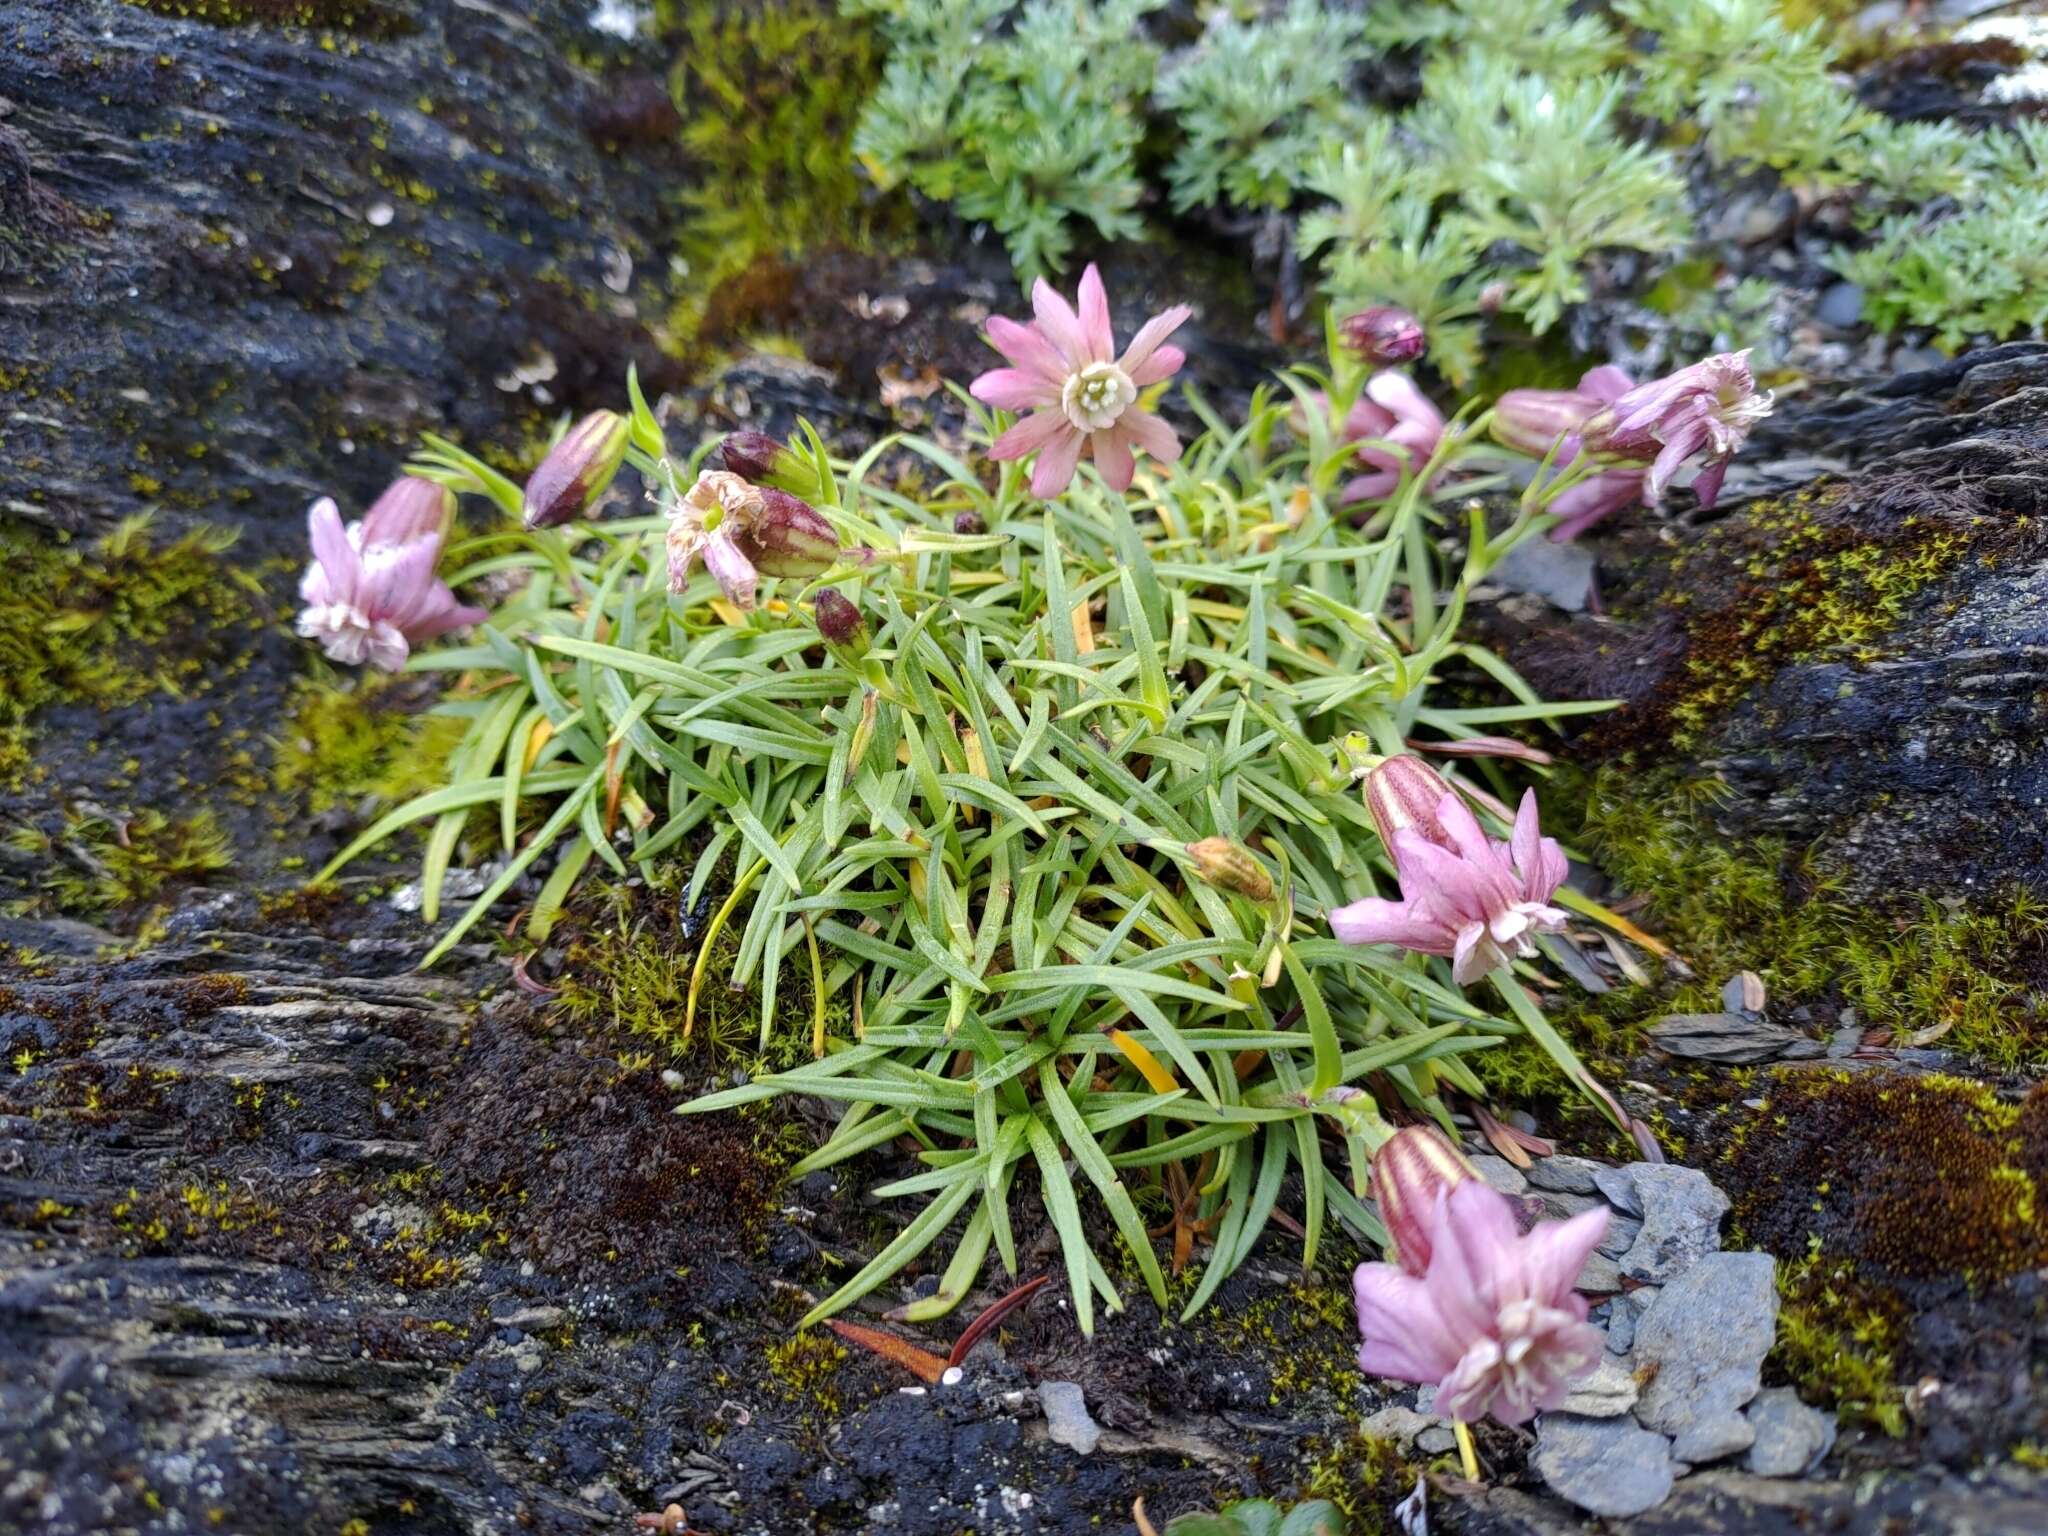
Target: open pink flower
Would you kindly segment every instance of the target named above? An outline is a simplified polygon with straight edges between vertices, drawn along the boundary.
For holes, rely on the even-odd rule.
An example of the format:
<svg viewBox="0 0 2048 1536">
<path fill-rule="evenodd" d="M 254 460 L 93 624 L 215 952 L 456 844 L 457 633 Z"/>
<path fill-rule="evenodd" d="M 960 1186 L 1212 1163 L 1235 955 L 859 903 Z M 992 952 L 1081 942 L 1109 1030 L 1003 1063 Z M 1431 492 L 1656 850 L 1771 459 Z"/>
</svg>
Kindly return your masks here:
<svg viewBox="0 0 2048 1536">
<path fill-rule="evenodd" d="M 1614 365 L 1602 365 L 1587 372 L 1574 390 L 1515 389 L 1504 393 L 1495 407 L 1493 433 L 1503 444 L 1540 460 L 1562 439 L 1553 467 L 1560 471 L 1576 459 L 1581 448 L 1579 432 L 1586 422 L 1626 394 L 1633 385 L 1627 373 Z M 1641 501 L 1647 470 L 1631 465 L 1608 468 L 1555 496 L 1546 509 L 1563 520 L 1549 533 L 1554 541 L 1568 541 L 1613 513 Z"/>
<path fill-rule="evenodd" d="M 1363 444 L 1354 457 L 1373 471 L 1347 481 L 1339 498 L 1345 504 L 1384 499 L 1397 491 L 1403 473 L 1419 470 L 1437 450 L 1446 425 L 1444 416 L 1406 374 L 1386 369 L 1373 375 L 1341 425 L 1341 436 L 1346 442 Z M 1329 409 L 1328 396 L 1318 393 L 1313 398 L 1326 415 Z"/>
<path fill-rule="evenodd" d="M 436 573 L 452 496 L 440 485 L 415 477 L 403 477 L 385 491 L 361 520 L 344 526 L 335 500 L 321 497 L 309 510 L 309 531 L 314 560 L 302 579 L 299 593 L 306 605 L 296 621 L 299 634 L 318 640 L 329 658 L 350 665 L 367 662 L 391 672 L 403 666 L 412 646 L 488 617 L 486 610 L 461 605 Z"/>
<path fill-rule="evenodd" d="M 1120 493 L 1128 489 L 1135 474 L 1135 447 L 1166 463 L 1176 461 L 1182 452 L 1177 436 L 1165 421 L 1135 404 L 1139 391 L 1174 375 L 1186 360 L 1181 349 L 1163 343 L 1193 312 L 1181 304 L 1147 321 L 1121 356 L 1117 358 L 1106 291 L 1095 265 L 1088 265 L 1079 284 L 1079 314 L 1042 278 L 1033 285 L 1034 322 L 1027 324 L 996 315 L 988 321 L 987 337 L 1012 366 L 983 373 L 970 386 L 975 398 L 1003 410 L 1033 412 L 1002 433 L 990 450 L 994 460 L 1016 460 L 1038 453 L 1031 480 L 1032 494 L 1043 499 L 1059 495 L 1070 483 L 1085 447 L 1108 486 Z"/>
<path fill-rule="evenodd" d="M 1445 794 L 1435 809 L 1435 827 L 1402 826 L 1393 835 L 1391 850 L 1403 899 L 1366 898 L 1329 913 L 1335 937 L 1350 943 L 1391 943 L 1425 954 L 1452 957 L 1454 980 L 1463 985 L 1509 963 L 1512 953 L 1534 953 L 1530 934 L 1561 930 L 1567 914 L 1546 904 L 1568 872 L 1559 844 L 1541 835 L 1533 789 L 1524 793 L 1509 843 L 1489 840 L 1456 792 Z"/>
<path fill-rule="evenodd" d="M 1758 392 L 1744 351 L 1716 355 L 1628 391 L 1584 424 L 1579 437 L 1587 450 L 1616 458 L 1649 463 L 1644 485 L 1645 501 L 1655 506 L 1679 467 L 1698 456 L 1702 466 L 1692 486 L 1703 507 L 1713 507 L 1729 462 L 1752 430 L 1772 409 L 1772 395 Z"/>
<path fill-rule="evenodd" d="M 1586 1260 L 1604 1235 L 1610 1213 L 1600 1206 L 1562 1222 L 1542 1222 L 1522 1236 L 1507 1199 L 1476 1178 L 1466 1178 L 1437 1193 L 1431 1214 L 1427 1268 L 1419 1277 L 1392 1263 L 1362 1263 L 1354 1273 L 1354 1295 L 1361 1335 L 1360 1367 L 1370 1374 L 1437 1384 L 1436 1412 L 1467 1423 L 1489 1414 L 1511 1426 L 1559 1407 L 1577 1382 L 1598 1366 L 1604 1344 L 1574 1286 Z"/>
</svg>

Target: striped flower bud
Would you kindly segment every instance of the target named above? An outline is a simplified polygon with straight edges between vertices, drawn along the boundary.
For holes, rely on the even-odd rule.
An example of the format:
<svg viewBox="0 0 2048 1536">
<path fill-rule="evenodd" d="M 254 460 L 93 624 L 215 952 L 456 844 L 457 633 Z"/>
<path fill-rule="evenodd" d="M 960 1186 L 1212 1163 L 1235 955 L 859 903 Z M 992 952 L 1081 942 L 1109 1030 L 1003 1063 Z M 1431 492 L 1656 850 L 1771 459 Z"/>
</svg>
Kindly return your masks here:
<svg viewBox="0 0 2048 1536">
<path fill-rule="evenodd" d="M 728 435 L 721 444 L 720 453 L 725 469 L 757 485 L 775 487 L 797 496 L 816 499 L 822 491 L 815 464 L 773 437 L 754 431 L 739 431 Z"/>
<path fill-rule="evenodd" d="M 761 511 L 751 524 L 748 550 L 756 567 L 766 575 L 803 577 L 821 574 L 839 560 L 842 550 L 836 531 L 822 515 L 796 496 L 775 487 L 759 488 Z"/>
<path fill-rule="evenodd" d="M 1371 1185 L 1382 1222 L 1390 1237 L 1396 1261 L 1406 1272 L 1420 1277 L 1427 1271 L 1432 1251 L 1430 1236 L 1437 1199 L 1465 1180 L 1476 1176 L 1468 1163 L 1436 1129 L 1425 1125 L 1412 1125 L 1395 1132 L 1372 1157 Z"/>
<path fill-rule="evenodd" d="M 1403 754 L 1384 759 L 1366 776 L 1364 800 L 1389 854 L 1394 851 L 1397 832 L 1407 827 L 1430 842 L 1450 850 L 1452 843 L 1438 821 L 1438 808 L 1452 787 L 1419 757 Z"/>
<path fill-rule="evenodd" d="M 609 486 L 623 460 L 632 431 L 628 420 L 616 412 L 602 410 L 586 416 L 565 433 L 530 476 L 524 489 L 523 518 L 527 528 L 559 526 L 584 513 Z"/>
<path fill-rule="evenodd" d="M 1208 884 L 1262 903 L 1273 900 L 1274 885 L 1264 866 L 1248 851 L 1225 837 L 1210 837 L 1187 845 L 1185 850 L 1192 860 L 1198 875 Z"/>
<path fill-rule="evenodd" d="M 864 649 L 865 625 L 859 608 L 834 588 L 825 588 L 817 593 L 814 603 L 814 618 L 821 635 L 829 645 L 839 646 L 859 645 Z"/>
<path fill-rule="evenodd" d="M 1420 320 L 1411 312 L 1397 306 L 1371 306 L 1341 321 L 1340 330 L 1345 342 L 1367 362 L 1376 367 L 1396 366 L 1413 360 L 1422 354 L 1426 346 L 1426 333 Z"/>
</svg>

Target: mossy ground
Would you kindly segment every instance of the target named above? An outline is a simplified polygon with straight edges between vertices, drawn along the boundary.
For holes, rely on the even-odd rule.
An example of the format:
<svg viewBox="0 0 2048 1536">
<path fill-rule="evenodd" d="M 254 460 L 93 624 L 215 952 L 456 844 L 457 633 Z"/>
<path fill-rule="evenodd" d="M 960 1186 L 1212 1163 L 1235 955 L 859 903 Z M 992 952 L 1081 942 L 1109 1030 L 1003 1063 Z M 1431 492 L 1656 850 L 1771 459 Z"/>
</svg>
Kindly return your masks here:
<svg viewBox="0 0 2048 1536">
<path fill-rule="evenodd" d="M 748 314 L 760 306 L 754 291 L 788 262 L 828 247 L 865 248 L 906 229 L 906 210 L 900 201 L 877 196 L 866 185 L 850 151 L 858 111 L 880 74 L 881 50 L 866 19 L 841 16 L 834 0 L 769 0 L 739 5 L 662 2 L 656 9 L 657 26 L 678 48 L 669 88 L 681 117 L 680 140 L 693 171 L 676 256 L 689 273 L 669 322 L 678 345 L 693 347 L 709 321 L 732 341 L 744 339 Z"/>
</svg>

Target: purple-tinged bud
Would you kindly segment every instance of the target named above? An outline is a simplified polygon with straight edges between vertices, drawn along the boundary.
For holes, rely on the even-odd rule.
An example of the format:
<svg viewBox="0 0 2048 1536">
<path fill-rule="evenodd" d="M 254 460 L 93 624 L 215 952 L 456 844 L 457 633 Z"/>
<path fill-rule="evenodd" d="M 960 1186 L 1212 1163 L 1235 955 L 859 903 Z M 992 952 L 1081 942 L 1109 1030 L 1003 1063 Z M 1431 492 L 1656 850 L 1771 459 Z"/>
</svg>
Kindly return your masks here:
<svg viewBox="0 0 2048 1536">
<path fill-rule="evenodd" d="M 1445 796 L 1454 793 L 1446 781 L 1418 757 L 1402 754 L 1386 758 L 1370 771 L 1365 781 L 1364 800 L 1389 854 L 1394 853 L 1396 834 L 1403 829 L 1413 830 L 1427 841 L 1450 850 L 1453 843 L 1440 824 L 1437 811 Z"/>
<path fill-rule="evenodd" d="M 1584 423 L 1603 408 L 1603 401 L 1578 391 L 1524 388 L 1506 391 L 1496 404 L 1491 429 L 1495 438 L 1505 446 L 1539 460 L 1548 455 L 1559 439 L 1576 434 Z M 1576 445 L 1560 451 L 1556 462 L 1560 468 L 1569 463 L 1576 453 Z"/>
<path fill-rule="evenodd" d="M 953 525 L 955 533 L 961 535 L 978 535 L 986 532 L 987 524 L 979 513 L 969 510 L 956 514 Z"/>
<path fill-rule="evenodd" d="M 1438 1198 L 1475 1175 L 1469 1164 L 1438 1131 L 1422 1124 L 1398 1129 L 1372 1157 L 1371 1182 L 1380 1217 L 1392 1244 L 1396 1263 L 1409 1274 L 1420 1277 L 1427 1272 L 1433 1248 L 1430 1238 Z"/>
<path fill-rule="evenodd" d="M 1396 366 L 1412 361 L 1422 355 L 1426 347 L 1426 332 L 1420 320 L 1408 310 L 1395 306 L 1372 306 L 1343 320 L 1339 328 L 1344 341 L 1369 364 L 1376 367 Z"/>
<path fill-rule="evenodd" d="M 774 487 L 803 498 L 818 499 L 822 491 L 816 467 L 811 461 L 770 436 L 756 431 L 740 431 L 726 435 L 719 449 L 725 469 L 757 485 Z"/>
<path fill-rule="evenodd" d="M 761 487 L 758 492 L 763 507 L 749 528 L 746 546 L 757 568 L 766 575 L 804 577 L 818 575 L 831 568 L 841 558 L 842 550 L 836 530 L 821 514 L 796 496 L 774 487 Z"/>
<path fill-rule="evenodd" d="M 1227 838 L 1213 836 L 1184 846 L 1199 876 L 1209 885 L 1263 903 L 1273 899 L 1275 887 L 1264 866 L 1249 851 Z"/>
<path fill-rule="evenodd" d="M 814 600 L 814 618 L 821 636 L 829 644 L 835 646 L 864 646 L 867 631 L 860 610 L 836 589 L 826 588 L 818 592 Z"/>
<path fill-rule="evenodd" d="M 529 528 L 559 526 L 583 514 L 610 484 L 624 458 L 631 433 L 630 421 L 616 412 L 605 410 L 591 413 L 572 426 L 529 477 L 524 490 L 524 524 Z"/>
</svg>

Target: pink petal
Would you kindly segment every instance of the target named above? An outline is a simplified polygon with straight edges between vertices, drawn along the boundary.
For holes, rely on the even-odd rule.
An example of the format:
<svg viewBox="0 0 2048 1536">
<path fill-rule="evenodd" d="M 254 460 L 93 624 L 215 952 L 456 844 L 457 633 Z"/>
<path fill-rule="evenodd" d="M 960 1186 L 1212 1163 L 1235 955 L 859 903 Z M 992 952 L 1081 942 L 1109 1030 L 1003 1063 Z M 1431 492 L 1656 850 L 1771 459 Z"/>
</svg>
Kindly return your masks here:
<svg viewBox="0 0 2048 1536">
<path fill-rule="evenodd" d="M 1387 470 L 1375 474 L 1356 477 L 1345 483 L 1340 496 L 1340 503 L 1347 505 L 1363 501 L 1382 500 L 1392 495 L 1398 488 L 1400 477 L 1397 471 Z"/>
<path fill-rule="evenodd" d="M 334 499 L 322 497 L 313 504 L 308 513 L 309 539 L 327 602 L 357 604 L 361 570 L 360 557 L 348 538 Z M 317 600 L 304 589 L 313 584 L 316 572 L 309 570 L 301 591 L 308 601 Z"/>
<path fill-rule="evenodd" d="M 1079 318 L 1089 361 L 1107 363 L 1114 355 L 1114 340 L 1111 317 L 1105 288 L 1095 263 L 1090 263 L 1085 269 L 1079 284 Z"/>
<path fill-rule="evenodd" d="M 1477 1178 L 1462 1181 L 1441 1198 L 1441 1214 L 1432 1231 L 1432 1259 L 1425 1282 L 1449 1317 L 1465 1324 L 1469 1338 L 1490 1332 L 1504 1299 L 1497 1290 L 1498 1279 L 1514 1266 L 1520 1234 L 1507 1199 Z"/>
<path fill-rule="evenodd" d="M 1691 487 L 1697 497 L 1702 508 L 1711 510 L 1716 503 L 1728 466 L 1728 459 L 1720 459 L 1708 465 L 1694 480 Z"/>
<path fill-rule="evenodd" d="M 1164 463 L 1176 463 L 1182 455 L 1182 446 L 1172 427 L 1156 414 L 1131 406 L 1119 419 L 1116 428 L 1152 457 Z"/>
<path fill-rule="evenodd" d="M 1406 374 L 1388 370 L 1376 374 L 1367 382 L 1366 393 L 1370 399 L 1399 418 L 1432 425 L 1440 431 L 1444 423 L 1443 416 Z"/>
<path fill-rule="evenodd" d="M 1160 344 L 1190 318 L 1193 312 L 1188 305 L 1176 305 L 1147 321 L 1136 334 L 1120 360 L 1120 366 L 1141 387 L 1165 377 L 1178 370 L 1185 359 L 1179 348 L 1163 349 Z M 1170 351 L 1173 361 L 1165 367 L 1155 355 L 1156 351 Z M 1140 372 L 1147 372 L 1147 377 L 1140 379 Z M 1148 364 L 1152 364 L 1157 371 L 1148 370 Z"/>
<path fill-rule="evenodd" d="M 722 526 L 705 541 L 702 553 L 706 567 L 727 599 L 743 610 L 753 609 L 758 585 L 758 571 L 734 539 L 729 526 Z"/>
<path fill-rule="evenodd" d="M 1007 368 L 984 372 L 971 383 L 970 392 L 976 399 L 1000 409 L 1020 411 L 1059 404 L 1060 391 L 1037 372 L 1025 369 Z"/>
<path fill-rule="evenodd" d="M 1021 459 L 1043 448 L 1062 433 L 1077 433 L 1063 413 L 1056 410 L 1043 410 L 1022 419 L 1004 431 L 989 449 L 989 457 L 998 461 Z"/>
<path fill-rule="evenodd" d="M 1452 979 L 1461 986 L 1473 983 L 1500 967 L 1505 958 L 1497 945 L 1492 940 L 1486 923 L 1475 921 L 1460 928 L 1453 953 Z"/>
<path fill-rule="evenodd" d="M 1155 350 L 1149 358 L 1135 367 L 1127 367 L 1126 371 L 1135 386 L 1142 389 L 1163 381 L 1178 372 L 1185 362 L 1185 355 L 1180 348 L 1170 345 L 1162 345 Z"/>
<path fill-rule="evenodd" d="M 1596 1206 L 1563 1222 L 1543 1221 L 1518 1241 L 1512 1293 L 1500 1296 L 1503 1303 L 1519 1299 L 1532 1300 L 1551 1307 L 1563 1305 L 1571 1298 L 1589 1256 L 1597 1248 L 1609 1224 L 1610 1213 L 1605 1206 Z"/>
<path fill-rule="evenodd" d="M 1653 462 L 1644 482 L 1645 502 L 1655 507 L 1672 478 L 1704 440 L 1706 435 L 1703 427 L 1681 432 L 1666 443 Z"/>
<path fill-rule="evenodd" d="M 1128 434 L 1120 424 L 1110 429 L 1093 433 L 1090 437 L 1090 453 L 1106 484 L 1120 494 L 1128 490 L 1134 477 L 1135 467 Z"/>
<path fill-rule="evenodd" d="M 436 592 L 447 592 L 436 576 L 441 541 L 436 537 L 396 546 L 391 554 L 379 560 L 373 575 L 367 575 L 361 603 L 372 619 L 384 621 L 409 634 L 414 625 L 433 616 L 437 612 Z"/>
<path fill-rule="evenodd" d="M 1068 424 L 1065 430 L 1054 434 L 1041 452 L 1033 469 L 1031 484 L 1032 494 L 1041 499 L 1050 499 L 1067 489 L 1074 475 L 1086 436 Z"/>
<path fill-rule="evenodd" d="M 1416 1381 L 1436 1381 L 1458 1361 L 1464 1345 L 1445 1319 L 1427 1282 L 1408 1275 L 1392 1263 L 1359 1264 L 1353 1276 L 1354 1301 L 1364 1345 L 1360 1352 L 1361 1367 L 1375 1374 Z"/>
<path fill-rule="evenodd" d="M 1452 936 L 1443 926 L 1412 910 L 1407 903 L 1369 897 L 1328 912 L 1332 934 L 1342 942 L 1361 944 L 1392 944 L 1430 954 L 1449 954 Z"/>
<path fill-rule="evenodd" d="M 1027 372 L 1037 374 L 1057 391 L 1071 371 L 1052 344 L 1038 328 L 1001 316 L 990 316 L 986 328 L 989 341 L 1008 361 Z"/>
<path fill-rule="evenodd" d="M 1635 387 L 1628 373 L 1616 365 L 1608 364 L 1590 370 L 1582 376 L 1578 386 L 1579 392 L 1589 395 L 1606 404 L 1612 404 Z"/>
<path fill-rule="evenodd" d="M 1032 300 L 1038 329 L 1065 360 L 1067 373 L 1078 372 L 1089 360 L 1086 338 L 1080 321 L 1065 299 L 1044 279 L 1040 277 L 1033 286 Z"/>
<path fill-rule="evenodd" d="M 1366 398 L 1360 397 L 1347 414 L 1343 429 L 1343 436 L 1350 441 L 1381 438 L 1396 424 L 1397 416 Z"/>
</svg>

